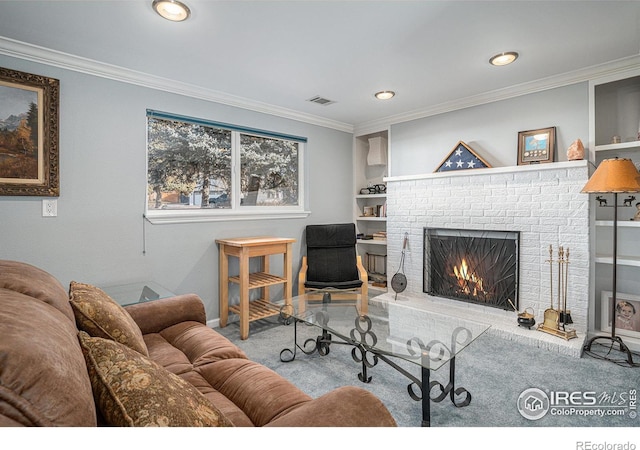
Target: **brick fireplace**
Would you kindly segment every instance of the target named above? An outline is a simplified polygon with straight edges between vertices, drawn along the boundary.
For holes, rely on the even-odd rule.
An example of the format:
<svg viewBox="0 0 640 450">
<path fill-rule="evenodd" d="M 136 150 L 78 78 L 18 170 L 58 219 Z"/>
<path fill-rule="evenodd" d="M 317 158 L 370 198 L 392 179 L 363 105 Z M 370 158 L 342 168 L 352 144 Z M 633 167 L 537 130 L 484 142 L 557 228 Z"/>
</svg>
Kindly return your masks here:
<svg viewBox="0 0 640 450">
<path fill-rule="evenodd" d="M 589 195 L 580 193 L 589 176 L 588 161 L 574 161 L 538 165 L 483 169 L 387 178 L 387 273 L 393 274 L 398 270 L 404 233 L 409 235 L 405 257 L 406 289 L 397 299 L 422 308 L 431 308 L 453 315 L 466 316 L 490 323 L 492 327 L 490 332 L 513 340 L 579 357 L 587 331 L 590 292 L 589 283 L 589 250 L 590 246 Z M 519 310 L 533 309 L 537 324 L 542 322 L 545 309 L 550 308 L 550 287 L 552 279 L 557 291 L 557 270 L 550 277 L 549 246 L 569 248 L 571 253 L 567 290 L 567 307 L 571 312 L 578 338 L 567 341 L 536 330 L 517 327 L 515 312 L 473 303 L 464 303 L 424 292 L 424 272 L 430 270 L 423 256 L 425 228 L 497 231 L 510 230 L 519 234 Z"/>
</svg>

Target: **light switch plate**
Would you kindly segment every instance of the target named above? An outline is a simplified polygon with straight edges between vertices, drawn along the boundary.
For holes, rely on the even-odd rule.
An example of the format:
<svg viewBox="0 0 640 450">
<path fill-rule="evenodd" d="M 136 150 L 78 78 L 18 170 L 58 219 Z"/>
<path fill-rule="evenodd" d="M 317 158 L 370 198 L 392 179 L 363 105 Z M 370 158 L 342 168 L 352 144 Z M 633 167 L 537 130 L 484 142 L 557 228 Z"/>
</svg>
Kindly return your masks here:
<svg viewBox="0 0 640 450">
<path fill-rule="evenodd" d="M 43 199 L 42 210 L 42 216 L 45 217 L 56 217 L 57 215 L 57 199 Z"/>
</svg>

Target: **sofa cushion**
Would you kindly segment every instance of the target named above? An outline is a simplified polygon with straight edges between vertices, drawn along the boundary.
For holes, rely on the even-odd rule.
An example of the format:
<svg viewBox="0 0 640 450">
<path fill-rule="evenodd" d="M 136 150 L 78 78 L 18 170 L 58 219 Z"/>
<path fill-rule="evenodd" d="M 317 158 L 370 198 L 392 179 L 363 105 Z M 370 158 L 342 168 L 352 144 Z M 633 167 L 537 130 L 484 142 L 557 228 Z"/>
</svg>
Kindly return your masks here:
<svg viewBox="0 0 640 450">
<path fill-rule="evenodd" d="M 238 358 L 230 358 L 217 361 L 193 368 L 209 385 L 226 397 L 242 410 L 255 426 L 264 426 L 274 419 L 291 411 L 312 400 L 310 396 L 306 394 L 280 375 L 265 366 L 251 360 Z"/>
<path fill-rule="evenodd" d="M 52 306 L 64 314 L 70 321 L 74 322 L 74 314 L 69 304 L 67 292 L 57 279 L 50 274 L 39 268 L 22 262 L 5 260 L 0 260 L 0 287 L 18 292 L 37 299 Z"/>
<path fill-rule="evenodd" d="M 115 341 L 90 336 L 86 333 L 80 331 L 79 338 L 87 365 L 96 403 L 106 422 L 114 426 L 231 426 L 230 422 L 193 386 L 179 377 L 169 372 L 148 358 Z"/>
<path fill-rule="evenodd" d="M 114 340 L 148 357 L 148 351 L 141 332 L 139 328 L 127 311 L 102 290 L 92 285 L 73 281 L 70 283 L 69 300 L 74 312 L 78 329 L 86 332 L 91 336 Z"/>
<path fill-rule="evenodd" d="M 236 358 L 248 359 L 245 353 L 225 337 L 208 327 L 198 322 L 186 321 L 169 327 L 158 333 L 143 334 L 150 358 L 172 373 L 179 375 L 191 371 L 194 367 L 223 359 Z"/>
<path fill-rule="evenodd" d="M 210 401 L 214 404 L 219 411 L 232 423 L 234 427 L 253 427 L 254 425 L 251 420 L 244 412 L 244 411 L 223 394 L 212 387 L 206 379 L 205 379 L 196 370 L 180 374 L 181 377 L 192 385 Z"/>
<path fill-rule="evenodd" d="M 193 322 L 183 322 L 162 330 L 160 334 L 169 344 L 184 353 L 194 366 L 197 366 L 224 359 L 237 358 L 248 359 L 245 353 L 238 347 L 221 334 L 206 326 Z"/>
<path fill-rule="evenodd" d="M 2 425 L 85 427 L 96 426 L 96 411 L 86 364 L 77 337 L 77 330 L 74 322 L 55 307 L 33 297 L 0 287 L 0 418 Z"/>
</svg>

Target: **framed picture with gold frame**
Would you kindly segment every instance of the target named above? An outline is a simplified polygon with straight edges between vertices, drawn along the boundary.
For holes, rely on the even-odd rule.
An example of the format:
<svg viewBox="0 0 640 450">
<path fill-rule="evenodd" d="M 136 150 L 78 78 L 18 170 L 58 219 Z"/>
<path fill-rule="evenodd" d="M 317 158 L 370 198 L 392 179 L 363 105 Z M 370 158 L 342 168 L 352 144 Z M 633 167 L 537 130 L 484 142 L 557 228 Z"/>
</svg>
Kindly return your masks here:
<svg viewBox="0 0 640 450">
<path fill-rule="evenodd" d="M 45 196 L 54 197 L 60 195 L 59 174 L 59 80 L 0 67 L 0 196 Z"/>
<path fill-rule="evenodd" d="M 554 161 L 556 142 L 556 127 L 547 128 L 518 132 L 518 165 L 523 165 L 543 163 L 549 163 Z"/>
</svg>

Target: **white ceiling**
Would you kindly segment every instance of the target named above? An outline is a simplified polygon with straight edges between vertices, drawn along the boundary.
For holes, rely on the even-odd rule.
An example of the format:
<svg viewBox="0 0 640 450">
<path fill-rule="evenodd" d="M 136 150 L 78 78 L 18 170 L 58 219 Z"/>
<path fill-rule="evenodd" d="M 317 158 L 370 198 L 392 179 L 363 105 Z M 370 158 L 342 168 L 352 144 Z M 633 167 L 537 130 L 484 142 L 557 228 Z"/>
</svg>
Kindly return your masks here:
<svg viewBox="0 0 640 450">
<path fill-rule="evenodd" d="M 352 127 L 431 108 L 472 97 L 569 73 L 621 59 L 639 56 L 640 1 L 308 1 L 184 0 L 193 11 L 189 21 L 172 23 L 153 13 L 150 0 L 0 1 L 0 37 L 42 47 L 179 82 L 208 91 L 332 121 Z M 518 51 L 521 57 L 511 66 L 492 67 L 487 59 L 501 51 Z M 372 96 L 378 90 L 395 90 L 396 98 L 382 102 Z M 306 101 L 316 94 L 336 102 L 325 107 Z"/>
</svg>

